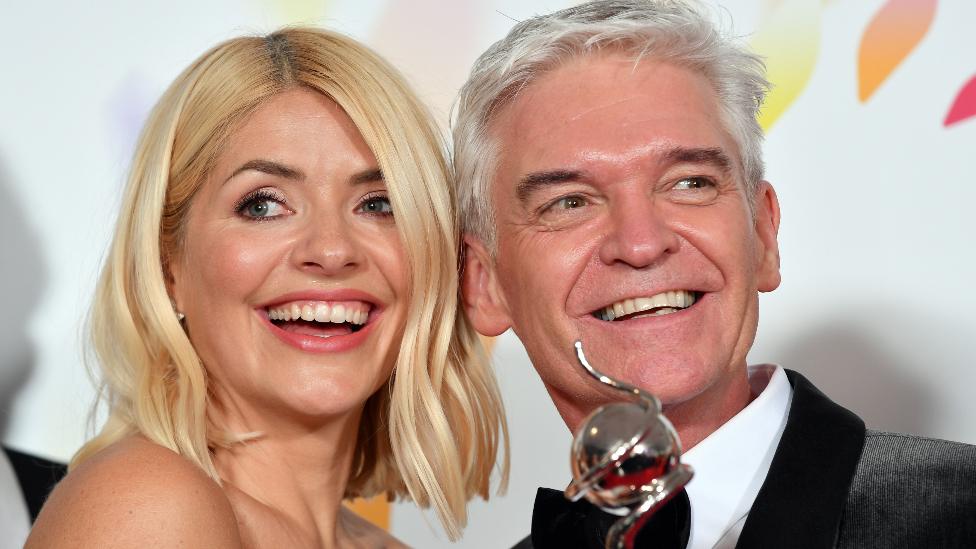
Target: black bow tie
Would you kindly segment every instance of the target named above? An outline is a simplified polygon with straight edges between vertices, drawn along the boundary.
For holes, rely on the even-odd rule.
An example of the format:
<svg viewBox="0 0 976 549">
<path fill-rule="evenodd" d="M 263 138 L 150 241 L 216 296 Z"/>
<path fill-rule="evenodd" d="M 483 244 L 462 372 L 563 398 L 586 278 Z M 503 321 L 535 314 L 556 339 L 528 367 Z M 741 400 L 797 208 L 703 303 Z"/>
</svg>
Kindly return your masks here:
<svg viewBox="0 0 976 549">
<path fill-rule="evenodd" d="M 539 487 L 533 511 L 531 539 L 533 549 L 553 549 L 582 548 L 603 549 L 608 531 L 619 517 L 606 513 L 584 500 L 569 502 L 560 491 Z M 637 535 L 635 548 L 682 549 L 686 547 L 690 533 L 690 503 L 686 492 L 682 490 L 649 518 Z"/>
</svg>

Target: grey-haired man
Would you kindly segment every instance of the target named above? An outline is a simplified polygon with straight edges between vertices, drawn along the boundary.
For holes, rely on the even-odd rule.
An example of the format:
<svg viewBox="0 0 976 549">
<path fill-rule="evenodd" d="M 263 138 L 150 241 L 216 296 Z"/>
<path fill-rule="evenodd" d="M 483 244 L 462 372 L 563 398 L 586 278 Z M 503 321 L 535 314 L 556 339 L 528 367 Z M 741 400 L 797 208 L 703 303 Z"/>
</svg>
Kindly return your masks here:
<svg viewBox="0 0 976 549">
<path fill-rule="evenodd" d="M 456 167 L 467 242 L 463 288 L 467 311 L 480 333 L 493 336 L 514 328 L 566 424 L 572 431 L 594 407 L 620 398 L 584 375 L 576 364 L 571 341 L 581 337 L 589 355 L 610 374 L 659 395 L 697 473 L 687 489 L 691 512 L 671 509 L 644 540 L 697 547 L 836 547 L 976 546 L 976 449 L 961 444 L 867 431 L 858 417 L 830 401 L 799 374 L 774 366 L 746 367 L 746 355 L 754 340 L 758 318 L 758 292 L 774 291 L 780 281 L 777 233 L 781 214 L 774 188 L 763 179 L 762 133 L 755 116 L 767 89 L 762 60 L 719 32 L 699 7 L 687 1 L 612 0 L 592 2 L 522 22 L 478 60 L 460 98 L 454 134 Z M 540 490 L 526 547 L 600 546 L 610 518 L 595 510 L 563 502 L 559 492 Z"/>
</svg>

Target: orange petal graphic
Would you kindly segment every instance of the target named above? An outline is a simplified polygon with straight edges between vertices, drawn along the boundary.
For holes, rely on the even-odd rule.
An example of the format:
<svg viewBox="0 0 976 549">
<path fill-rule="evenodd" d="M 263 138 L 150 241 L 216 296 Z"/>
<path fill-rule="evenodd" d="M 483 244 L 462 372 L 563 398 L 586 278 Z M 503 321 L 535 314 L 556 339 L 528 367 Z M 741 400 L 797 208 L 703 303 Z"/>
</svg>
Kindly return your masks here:
<svg viewBox="0 0 976 549">
<path fill-rule="evenodd" d="M 859 99 L 863 102 L 867 101 L 879 87 L 918 44 L 926 34 L 934 18 L 937 0 L 889 0 L 878 12 L 869 24 L 862 38 L 859 53 Z"/>
<path fill-rule="evenodd" d="M 389 530 L 390 524 L 391 507 L 386 495 L 381 494 L 367 499 L 356 499 L 345 502 L 345 505 L 356 514 L 377 526 L 385 530 Z"/>
<path fill-rule="evenodd" d="M 965 84 L 958 94 L 944 121 L 945 128 L 968 118 L 976 116 L 976 75 Z"/>
</svg>

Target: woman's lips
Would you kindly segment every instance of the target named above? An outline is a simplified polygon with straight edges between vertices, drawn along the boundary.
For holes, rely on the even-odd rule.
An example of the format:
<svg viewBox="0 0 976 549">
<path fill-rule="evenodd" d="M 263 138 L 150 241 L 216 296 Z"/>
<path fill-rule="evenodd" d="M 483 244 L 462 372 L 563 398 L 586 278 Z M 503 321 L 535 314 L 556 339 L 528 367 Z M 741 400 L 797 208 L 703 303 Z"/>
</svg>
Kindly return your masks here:
<svg viewBox="0 0 976 549">
<path fill-rule="evenodd" d="M 316 353 L 342 352 L 359 346 L 372 331 L 372 326 L 380 317 L 382 308 L 367 294 L 357 291 L 344 290 L 328 292 L 301 292 L 283 296 L 272 303 L 255 311 L 273 334 L 280 340 L 288 345 L 303 351 Z"/>
</svg>

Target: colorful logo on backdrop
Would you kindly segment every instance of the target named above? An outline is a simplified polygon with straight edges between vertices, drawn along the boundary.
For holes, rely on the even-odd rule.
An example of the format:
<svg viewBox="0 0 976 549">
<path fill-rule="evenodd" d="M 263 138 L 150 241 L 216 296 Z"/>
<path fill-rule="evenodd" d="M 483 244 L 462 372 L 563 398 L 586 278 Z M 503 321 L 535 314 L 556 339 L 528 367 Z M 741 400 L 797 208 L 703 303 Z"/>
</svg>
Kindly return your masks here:
<svg viewBox="0 0 976 549">
<path fill-rule="evenodd" d="M 761 111 L 760 122 L 767 132 L 801 93 L 808 83 L 819 55 L 822 11 L 834 2 L 830 0 L 764 0 L 759 29 L 752 39 L 752 47 L 766 58 L 769 79 L 775 85 Z M 857 61 L 858 99 L 866 104 L 925 38 L 935 18 L 938 0 L 888 0 L 877 11 L 866 27 L 861 38 Z M 946 128 L 976 115 L 976 76 L 972 76 L 956 94 L 943 121 Z"/>
</svg>

